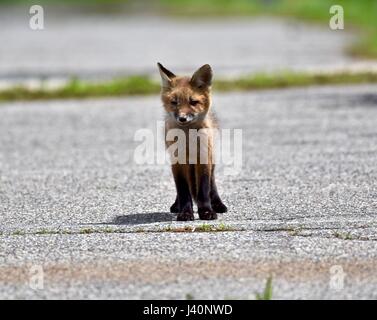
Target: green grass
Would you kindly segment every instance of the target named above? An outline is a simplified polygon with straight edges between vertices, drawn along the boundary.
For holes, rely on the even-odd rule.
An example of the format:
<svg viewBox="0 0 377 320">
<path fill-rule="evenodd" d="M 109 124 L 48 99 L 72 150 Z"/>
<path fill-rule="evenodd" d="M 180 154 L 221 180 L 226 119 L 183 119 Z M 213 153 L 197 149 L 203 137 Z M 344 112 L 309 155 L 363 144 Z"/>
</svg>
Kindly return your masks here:
<svg viewBox="0 0 377 320">
<path fill-rule="evenodd" d="M 222 223 L 215 225 L 204 223 L 203 224 L 195 226 L 178 226 L 176 227 L 172 226 L 168 226 L 161 230 L 161 232 L 174 232 L 178 233 L 185 232 L 217 232 L 238 231 L 242 231 L 242 229 L 232 227 Z"/>
<path fill-rule="evenodd" d="M 316 73 L 294 72 L 283 72 L 281 73 L 273 74 L 261 73 L 233 80 L 220 80 L 215 83 L 214 87 L 220 91 L 239 90 L 246 90 L 290 87 L 297 86 L 322 85 L 341 84 L 372 83 L 377 82 L 377 73 L 368 72 L 352 73 L 348 72 L 330 73 Z"/>
<path fill-rule="evenodd" d="M 99 83 L 94 83 L 78 80 L 73 80 L 64 86 L 56 89 L 49 89 L 43 86 L 38 89 L 31 89 L 24 87 L 18 86 L 11 88 L 0 90 L 0 101 L 35 100 L 78 98 L 120 96 L 158 94 L 160 90 L 160 83 L 143 76 L 132 76 L 134 77 L 116 79 Z M 320 85 L 346 84 L 369 83 L 377 83 L 377 73 L 370 72 L 348 73 L 350 72 L 332 73 L 317 73 L 287 72 L 289 71 L 276 74 L 259 73 L 249 76 L 242 77 L 235 79 L 219 79 L 214 82 L 214 91 L 221 91 L 250 90 L 256 90 L 274 88 L 283 88 L 299 86 Z"/>
<path fill-rule="evenodd" d="M 239 230 L 231 226 L 229 226 L 223 223 L 221 223 L 217 225 L 212 225 L 204 223 L 204 224 L 194 227 L 196 228 L 192 231 L 199 232 L 219 232 L 234 231 Z"/>
<path fill-rule="evenodd" d="M 35 233 L 38 235 L 44 235 L 51 234 L 51 231 L 50 231 L 46 229 L 42 229 L 40 230 L 39 230 Z"/>
<path fill-rule="evenodd" d="M 97 83 L 93 83 L 74 79 L 64 86 L 56 89 L 49 89 L 42 86 L 40 89 L 30 89 L 21 86 L 17 86 L 13 88 L 0 91 L 0 100 L 28 100 L 51 99 L 76 98 L 97 97 L 101 97 L 123 95 L 149 94 L 158 92 L 160 87 L 158 83 L 152 81 L 146 77 L 140 76 L 134 76 L 126 78 Z"/>
<path fill-rule="evenodd" d="M 43 228 L 35 231 L 31 231 L 15 230 L 9 234 L 15 236 L 28 235 L 59 235 L 63 234 L 68 235 L 76 235 L 105 234 L 109 234 L 136 233 L 156 233 L 171 232 L 175 233 L 196 232 L 215 232 L 238 231 L 243 231 L 243 229 L 238 228 L 234 228 L 223 223 L 217 224 L 210 224 L 204 223 L 197 226 L 177 226 L 177 227 L 170 225 L 164 228 L 160 229 L 148 229 L 138 228 L 134 230 L 130 230 L 118 229 L 108 226 L 104 228 L 94 228 L 88 227 L 77 230 L 51 230 Z"/>
<path fill-rule="evenodd" d="M 13 235 L 20 236 L 21 235 L 25 235 L 25 232 L 21 230 L 17 230 L 13 232 Z"/>
<path fill-rule="evenodd" d="M 256 296 L 256 300 L 271 300 L 272 298 L 273 289 L 272 286 L 272 276 L 271 276 L 267 279 L 263 293 L 257 293 Z"/>
<path fill-rule="evenodd" d="M 344 240 L 353 240 L 354 238 L 351 233 L 352 232 L 340 232 L 336 231 L 332 234 L 334 234 L 334 237 Z"/>
<path fill-rule="evenodd" d="M 194 296 L 192 294 L 188 293 L 185 295 L 186 300 L 194 300 Z"/>
</svg>

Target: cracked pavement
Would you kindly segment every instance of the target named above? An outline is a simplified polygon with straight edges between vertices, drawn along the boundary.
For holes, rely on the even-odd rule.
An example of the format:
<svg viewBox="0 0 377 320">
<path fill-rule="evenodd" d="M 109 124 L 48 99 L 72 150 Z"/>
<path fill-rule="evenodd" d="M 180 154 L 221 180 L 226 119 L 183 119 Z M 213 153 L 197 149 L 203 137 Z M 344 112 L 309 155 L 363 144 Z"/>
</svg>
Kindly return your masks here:
<svg viewBox="0 0 377 320">
<path fill-rule="evenodd" d="M 255 292 L 261 292 L 269 275 L 273 275 L 273 299 L 325 299 L 376 299 L 377 253 L 376 231 L 377 197 L 376 157 L 377 119 L 377 85 L 356 85 L 250 92 L 214 93 L 214 106 L 223 128 L 243 129 L 243 165 L 239 175 L 224 175 L 224 166 L 219 165 L 218 176 L 219 191 L 230 210 L 216 221 L 206 222 L 215 226 L 212 232 L 201 232 L 202 221 L 178 223 L 167 210 L 174 199 L 174 186 L 168 165 L 141 166 L 132 161 L 135 148 L 134 133 L 141 128 L 156 130 L 156 121 L 163 119 L 158 96 L 142 97 L 34 102 L 1 103 L 0 111 L 0 298 L 142 298 L 183 299 L 187 297 L 223 299 L 255 299 Z M 33 266 L 41 266 L 45 285 L 40 289 L 32 288 Z M 185 226 L 189 232 L 180 232 Z"/>
</svg>

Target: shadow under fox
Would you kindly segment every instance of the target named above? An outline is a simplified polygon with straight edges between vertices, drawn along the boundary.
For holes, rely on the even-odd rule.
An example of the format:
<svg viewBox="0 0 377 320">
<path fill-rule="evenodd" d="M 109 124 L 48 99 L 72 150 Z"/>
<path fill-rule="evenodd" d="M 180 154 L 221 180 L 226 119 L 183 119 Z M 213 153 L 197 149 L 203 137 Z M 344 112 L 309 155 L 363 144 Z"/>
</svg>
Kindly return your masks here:
<svg viewBox="0 0 377 320">
<path fill-rule="evenodd" d="M 185 146 L 186 150 L 184 162 L 172 163 L 172 168 L 177 194 L 176 199 L 170 209 L 171 213 L 178 213 L 177 220 L 182 221 L 194 220 L 193 207 L 193 201 L 197 203 L 199 218 L 205 220 L 217 219 L 217 214 L 226 212 L 227 208 L 220 199 L 216 185 L 214 172 L 215 168 L 213 151 L 214 137 L 211 129 L 217 129 L 217 124 L 210 110 L 211 104 L 211 93 L 212 71 L 208 64 L 204 65 L 195 72 L 192 77 L 185 77 L 177 76 L 158 63 L 162 84 L 161 97 L 166 114 L 165 123 L 166 134 L 173 129 L 181 129 L 185 134 Z M 205 138 L 195 141 L 197 163 L 192 164 L 189 158 L 190 154 L 189 147 L 194 142 L 189 139 L 189 129 L 200 130 L 202 136 L 204 131 Z M 204 150 L 208 157 L 204 163 L 200 161 Z M 177 141 L 169 141 L 165 138 L 167 148 Z"/>
</svg>

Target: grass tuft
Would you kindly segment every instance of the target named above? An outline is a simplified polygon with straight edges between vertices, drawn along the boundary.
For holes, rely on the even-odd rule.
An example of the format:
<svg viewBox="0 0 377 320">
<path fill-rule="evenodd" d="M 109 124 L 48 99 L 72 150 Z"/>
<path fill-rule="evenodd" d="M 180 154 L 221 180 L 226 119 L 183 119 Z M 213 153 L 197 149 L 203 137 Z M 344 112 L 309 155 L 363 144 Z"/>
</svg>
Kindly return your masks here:
<svg viewBox="0 0 377 320">
<path fill-rule="evenodd" d="M 74 79 L 61 88 L 55 89 L 48 89 L 42 86 L 38 89 L 34 89 L 18 86 L 8 89 L 0 90 L 0 101 L 35 100 L 61 99 L 72 98 L 106 97 L 111 96 L 124 96 L 157 94 L 160 90 L 160 83 L 149 78 L 141 76 L 132 76 L 132 77 L 116 79 L 99 83 L 95 83 Z M 347 72 L 321 73 L 316 73 L 294 72 L 287 71 L 275 74 L 259 73 L 234 79 L 220 79 L 214 82 L 214 89 L 218 91 L 235 91 L 256 90 L 276 88 L 282 88 L 315 85 L 351 84 L 366 83 L 377 83 L 377 72 L 359 72 L 355 73 Z"/>
<path fill-rule="evenodd" d="M 186 300 L 194 300 L 194 296 L 192 294 L 188 293 L 185 295 Z"/>
<path fill-rule="evenodd" d="M 272 298 L 273 289 L 272 288 L 272 276 L 271 276 L 267 279 L 263 293 L 257 293 L 256 296 L 256 300 L 271 300 Z"/>
<path fill-rule="evenodd" d="M 336 231 L 333 233 L 334 237 L 344 240 L 353 240 L 354 238 L 351 233 L 352 232 L 340 232 Z"/>
<path fill-rule="evenodd" d="M 47 89 L 42 86 L 37 89 L 32 89 L 20 86 L 0 91 L 0 101 L 25 100 L 59 99 L 70 98 L 104 97 L 109 96 L 138 95 L 157 93 L 160 87 L 158 83 L 154 82 L 148 78 L 143 76 L 132 76 L 127 78 L 121 78 L 99 83 L 95 83 L 74 79 L 73 79 L 65 85 L 60 88 L 54 89 Z"/>
</svg>

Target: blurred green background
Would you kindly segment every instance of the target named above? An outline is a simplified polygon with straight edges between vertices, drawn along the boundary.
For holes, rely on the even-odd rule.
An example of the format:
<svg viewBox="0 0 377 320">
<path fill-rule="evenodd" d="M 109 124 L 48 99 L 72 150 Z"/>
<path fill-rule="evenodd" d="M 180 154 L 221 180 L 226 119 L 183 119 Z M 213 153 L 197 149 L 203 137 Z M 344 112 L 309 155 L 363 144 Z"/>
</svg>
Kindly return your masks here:
<svg viewBox="0 0 377 320">
<path fill-rule="evenodd" d="M 360 39 L 350 48 L 349 53 L 355 55 L 366 58 L 377 58 L 377 0 L 259 0 L 154 0 L 150 1 L 142 0 L 67 0 L 63 1 L 53 0 L 39 0 L 37 4 L 65 6 L 86 8 L 90 12 L 100 11 L 103 13 L 109 12 L 110 13 L 122 12 L 143 13 L 187 17 L 205 17 L 263 15 L 268 15 L 288 17 L 306 21 L 322 23 L 328 24 L 329 18 L 329 8 L 333 5 L 340 5 L 344 7 L 345 24 L 346 28 L 354 28 L 360 31 Z M 35 1 L 27 0 L 1 0 L 1 5 L 9 5 L 36 4 Z"/>
<path fill-rule="evenodd" d="M 89 16 L 104 15 L 111 20 L 113 16 L 133 15 L 143 17 L 150 15 L 155 16 L 166 16 L 175 19 L 183 19 L 218 20 L 239 17 L 243 18 L 261 16 L 281 17 L 304 22 L 321 26 L 328 29 L 331 16 L 329 10 L 332 5 L 341 5 L 344 10 L 345 29 L 342 34 L 350 34 L 355 35 L 347 48 L 346 57 L 356 57 L 358 62 L 366 58 L 372 60 L 377 58 L 377 0 L 232 0 L 154 0 L 150 1 L 142 0 L 37 0 L 0 0 L 0 11 L 7 16 L 7 10 L 12 11 L 13 7 L 24 13 L 28 12 L 29 7 L 36 4 L 43 5 L 47 11 L 53 12 L 64 18 L 65 13 L 78 13 L 78 18 Z M 0 100 L 34 99 L 124 95 L 157 93 L 159 89 L 159 83 L 140 72 L 136 75 L 122 74 L 121 78 L 109 79 L 100 83 L 73 78 L 61 87 L 54 89 L 46 89 L 43 78 L 38 87 L 32 89 L 24 84 L 0 89 Z M 377 82 L 377 72 L 367 68 L 356 72 L 348 70 L 335 73 L 311 72 L 299 72 L 291 70 L 269 74 L 263 73 L 256 73 L 231 79 L 217 77 L 214 87 L 219 90 L 248 90 L 319 84 L 331 84 L 366 83 Z M 15 62 L 14 67 L 11 71 L 18 72 L 20 59 Z M 263 41 L 269 43 L 270 39 L 266 36 Z M 100 59 L 95 66 L 101 67 Z M 18 37 L 13 37 L 11 41 L 16 41 Z M 68 58 L 74 60 L 77 55 Z M 21 73 L 29 70 L 24 68 Z M 312 50 L 305 46 L 305 50 Z M 49 57 L 45 52 L 44 57 Z M 291 59 L 296 60 L 295 55 Z"/>
</svg>

